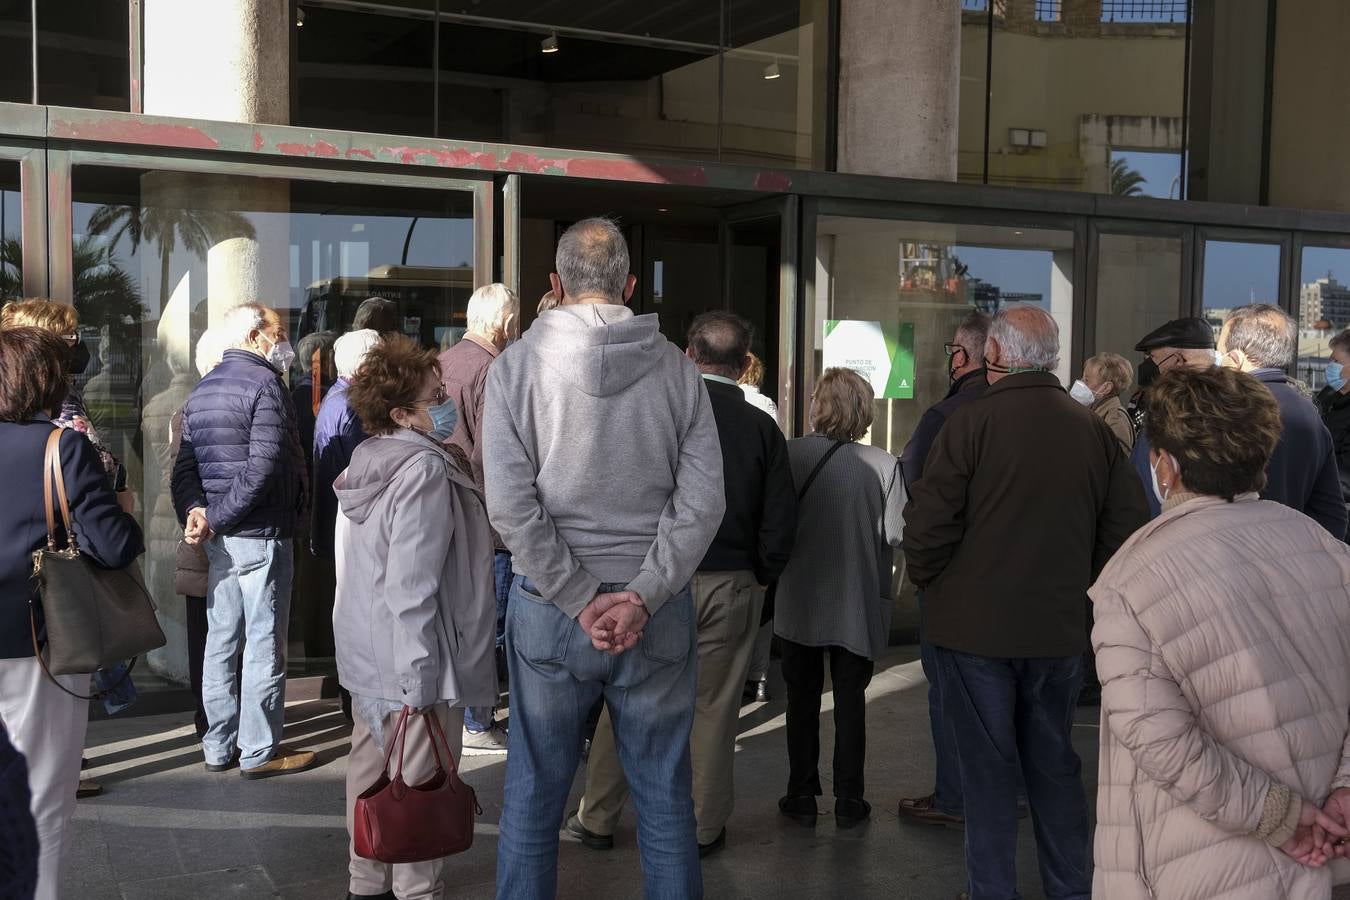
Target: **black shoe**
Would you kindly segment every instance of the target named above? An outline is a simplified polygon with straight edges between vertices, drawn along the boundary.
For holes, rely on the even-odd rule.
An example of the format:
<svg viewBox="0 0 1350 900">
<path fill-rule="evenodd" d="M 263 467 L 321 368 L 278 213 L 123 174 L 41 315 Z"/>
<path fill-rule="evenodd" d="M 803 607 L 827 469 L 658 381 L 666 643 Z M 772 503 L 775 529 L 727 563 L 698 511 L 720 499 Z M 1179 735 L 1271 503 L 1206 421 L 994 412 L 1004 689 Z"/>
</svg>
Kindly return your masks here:
<svg viewBox="0 0 1350 900">
<path fill-rule="evenodd" d="M 859 798 L 836 798 L 835 815 L 837 828 L 852 828 L 864 822 L 870 817 L 871 807 L 868 802 Z"/>
<path fill-rule="evenodd" d="M 564 829 L 567 833 L 579 839 L 584 846 L 594 850 L 613 850 L 614 842 L 613 836 L 594 833 L 585 828 L 581 822 L 578 813 L 573 813 L 567 820 Z"/>
<path fill-rule="evenodd" d="M 709 856 L 724 848 L 726 843 L 726 828 L 724 827 L 713 841 L 707 844 L 699 844 L 698 849 L 699 857 L 702 858 Z"/>
<path fill-rule="evenodd" d="M 815 798 L 811 796 L 789 796 L 781 797 L 778 803 L 780 813 L 805 827 L 814 827 L 818 816 Z"/>
<path fill-rule="evenodd" d="M 238 766 L 239 758 L 237 753 L 231 755 L 225 763 L 217 764 L 208 762 L 204 763 L 205 771 L 212 773 L 220 773 L 228 771 Z"/>
<path fill-rule="evenodd" d="M 398 900 L 392 890 L 378 895 L 357 895 L 352 893 L 348 893 L 347 900 Z"/>
<path fill-rule="evenodd" d="M 762 703 L 768 702 L 770 698 L 766 681 L 747 681 L 744 688 L 742 699 L 744 704 L 755 703 L 755 702 Z"/>
</svg>

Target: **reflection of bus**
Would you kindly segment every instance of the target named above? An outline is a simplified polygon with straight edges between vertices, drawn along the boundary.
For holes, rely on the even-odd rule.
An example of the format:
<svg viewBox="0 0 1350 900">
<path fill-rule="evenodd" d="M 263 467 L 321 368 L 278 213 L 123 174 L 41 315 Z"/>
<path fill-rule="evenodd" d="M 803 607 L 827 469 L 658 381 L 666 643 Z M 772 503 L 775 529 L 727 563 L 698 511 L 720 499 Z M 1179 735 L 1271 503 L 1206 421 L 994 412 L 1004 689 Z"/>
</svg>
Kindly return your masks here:
<svg viewBox="0 0 1350 900">
<path fill-rule="evenodd" d="M 350 330 L 358 306 L 369 297 L 382 297 L 397 302 L 402 319 L 402 331 L 428 347 L 448 347 L 465 330 L 467 302 L 473 290 L 473 270 L 470 266 L 451 268 L 383 265 L 374 268 L 365 276 L 345 276 L 321 280 L 310 285 L 293 334 L 301 337 L 316 331 L 330 331 L 340 334 Z"/>
</svg>

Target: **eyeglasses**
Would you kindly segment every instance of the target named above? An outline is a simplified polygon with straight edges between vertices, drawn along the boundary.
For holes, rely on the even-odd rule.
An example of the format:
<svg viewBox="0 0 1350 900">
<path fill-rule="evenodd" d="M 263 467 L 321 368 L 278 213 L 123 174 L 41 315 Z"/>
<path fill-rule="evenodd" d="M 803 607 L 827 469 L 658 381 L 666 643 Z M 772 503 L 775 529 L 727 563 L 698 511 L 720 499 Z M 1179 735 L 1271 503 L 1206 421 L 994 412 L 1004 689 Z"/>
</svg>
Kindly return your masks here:
<svg viewBox="0 0 1350 900">
<path fill-rule="evenodd" d="M 423 403 L 437 405 L 443 404 L 448 399 L 448 395 L 443 386 L 438 388 L 435 394 L 430 398 L 424 398 L 411 401 L 410 405 Z"/>
</svg>

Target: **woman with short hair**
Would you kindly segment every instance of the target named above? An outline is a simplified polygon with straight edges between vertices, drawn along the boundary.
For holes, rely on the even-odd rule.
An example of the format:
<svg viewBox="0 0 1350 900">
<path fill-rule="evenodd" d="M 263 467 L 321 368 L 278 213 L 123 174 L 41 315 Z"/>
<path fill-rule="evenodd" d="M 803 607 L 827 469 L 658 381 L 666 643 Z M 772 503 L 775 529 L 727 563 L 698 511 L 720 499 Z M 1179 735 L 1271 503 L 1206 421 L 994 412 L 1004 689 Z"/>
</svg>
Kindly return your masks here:
<svg viewBox="0 0 1350 900">
<path fill-rule="evenodd" d="M 62 859 L 68 847 L 88 714 L 88 701 L 72 694 L 89 694 L 89 675 L 46 675 L 35 655 L 34 640 L 43 641 L 43 625 L 33 568 L 33 553 L 48 542 L 43 488 L 46 446 L 57 426 L 52 422 L 67 394 L 67 344 L 54 333 L 37 327 L 0 327 L 0 459 L 4 460 L 7 479 L 0 511 L 0 721 L 28 762 L 32 809 L 40 845 L 37 892 L 39 900 L 58 897 Z M 121 569 L 130 565 L 144 550 L 141 528 L 130 514 L 130 494 L 114 494 L 92 443 L 73 432 L 61 431 L 57 441 L 72 524 L 80 552 L 104 568 Z M 30 606 L 37 618 L 30 623 Z"/>
<path fill-rule="evenodd" d="M 493 546 L 486 513 L 471 476 L 455 463 L 443 445 L 453 432 L 459 414 L 444 391 L 437 356 L 403 335 L 391 335 L 368 349 L 348 388 L 348 401 L 370 438 L 355 448 L 350 463 L 334 484 L 339 511 L 336 529 L 337 594 L 333 616 L 339 681 L 352 695 L 354 725 L 347 774 L 348 831 L 357 797 L 377 780 L 384 764 L 386 745 L 405 706 L 418 715 L 434 716 L 457 758 L 461 748 L 463 708 L 494 704 L 497 699 Z M 391 866 L 357 856 L 353 846 L 349 867 L 352 896 L 383 896 L 391 889 L 400 898 L 442 896 L 442 860 Z M 411 718 L 406 729 L 403 776 L 409 785 L 421 784 L 434 770 L 433 747 L 423 720 Z"/>
<path fill-rule="evenodd" d="M 863 771 L 866 745 L 864 692 L 873 674 L 875 661 L 887 648 L 892 610 L 891 590 L 894 549 L 900 545 L 906 496 L 897 458 L 882 449 L 857 443 L 871 427 L 874 396 L 870 384 L 850 369 L 828 369 L 814 388 L 810 413 L 811 434 L 788 443 L 790 465 L 799 495 L 798 528 L 793 555 L 778 583 L 774 629 L 782 644 L 782 668 L 787 690 L 786 732 L 790 766 L 787 793 L 779 802 L 780 812 L 804 825 L 815 825 L 817 796 L 822 793 L 819 775 L 819 717 L 826 661 L 831 669 L 836 737 L 833 778 L 836 823 L 842 828 L 859 824 L 871 814 L 864 796 Z"/>
<path fill-rule="evenodd" d="M 1082 377 L 1071 386 L 1070 393 L 1073 398 L 1100 416 L 1111 429 L 1127 454 L 1132 450 L 1135 437 L 1129 414 L 1125 409 L 1120 398 L 1126 395 L 1132 383 L 1133 371 L 1129 361 L 1116 353 L 1100 353 L 1088 359 L 1084 364 Z"/>
<path fill-rule="evenodd" d="M 1090 591 L 1096 618 L 1092 638 L 1103 686 L 1094 897 L 1253 900 L 1329 898 L 1331 873 L 1306 867 L 1325 863 L 1329 846 L 1315 834 L 1315 826 L 1341 837 L 1350 804 L 1350 550 L 1309 517 L 1260 496 L 1269 459 L 1282 433 L 1279 406 L 1263 383 L 1229 368 L 1201 371 L 1172 370 L 1151 385 L 1145 418 L 1155 488 L 1163 512 L 1122 545 Z M 1325 803 L 1336 821 L 1319 812 Z"/>
</svg>

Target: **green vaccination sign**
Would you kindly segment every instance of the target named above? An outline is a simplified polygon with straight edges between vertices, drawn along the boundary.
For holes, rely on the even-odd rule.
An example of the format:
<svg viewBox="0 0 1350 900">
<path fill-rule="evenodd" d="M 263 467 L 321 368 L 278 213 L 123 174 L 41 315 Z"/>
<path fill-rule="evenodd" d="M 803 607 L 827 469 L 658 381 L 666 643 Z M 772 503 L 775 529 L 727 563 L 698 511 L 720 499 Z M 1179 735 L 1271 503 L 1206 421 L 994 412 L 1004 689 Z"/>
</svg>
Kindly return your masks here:
<svg viewBox="0 0 1350 900">
<path fill-rule="evenodd" d="M 884 325 L 880 322 L 856 320 L 826 320 L 824 330 L 823 364 L 825 368 L 838 367 L 852 369 L 869 381 L 878 399 L 912 399 L 914 395 L 914 323 L 901 323 Z"/>
</svg>

